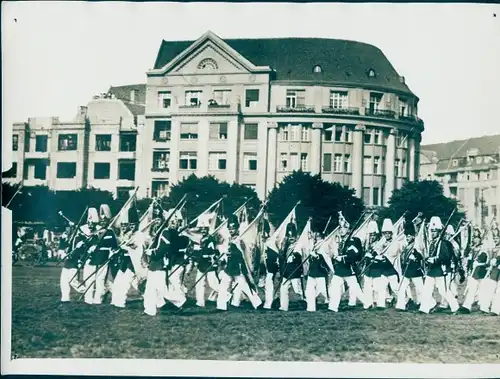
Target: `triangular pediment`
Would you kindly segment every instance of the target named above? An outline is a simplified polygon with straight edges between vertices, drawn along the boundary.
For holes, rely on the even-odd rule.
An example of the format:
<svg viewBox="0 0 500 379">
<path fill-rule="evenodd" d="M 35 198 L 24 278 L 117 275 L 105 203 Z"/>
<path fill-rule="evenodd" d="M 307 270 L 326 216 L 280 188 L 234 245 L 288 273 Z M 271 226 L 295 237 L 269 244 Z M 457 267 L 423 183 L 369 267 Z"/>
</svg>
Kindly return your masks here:
<svg viewBox="0 0 500 379">
<path fill-rule="evenodd" d="M 178 74 L 183 75 L 187 74 L 234 73 L 244 73 L 261 71 L 271 71 L 270 67 L 260 67 L 253 64 L 213 33 L 209 31 L 179 54 L 162 68 L 148 71 L 152 74 L 173 75 Z"/>
<path fill-rule="evenodd" d="M 234 58 L 210 41 L 206 41 L 204 44 L 190 54 L 181 62 L 177 66 L 172 68 L 169 73 L 190 74 L 230 73 L 239 73 L 248 72 L 250 71 Z"/>
</svg>

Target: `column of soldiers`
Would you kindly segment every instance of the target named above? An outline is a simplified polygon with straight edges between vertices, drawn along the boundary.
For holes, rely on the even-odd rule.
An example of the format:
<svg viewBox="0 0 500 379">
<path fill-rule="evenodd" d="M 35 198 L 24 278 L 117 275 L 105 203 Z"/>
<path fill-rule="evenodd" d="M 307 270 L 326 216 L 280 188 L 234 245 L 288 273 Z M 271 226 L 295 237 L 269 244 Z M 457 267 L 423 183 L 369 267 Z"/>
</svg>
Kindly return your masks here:
<svg viewBox="0 0 500 379">
<path fill-rule="evenodd" d="M 365 237 L 356 236 L 352 227 L 341 216 L 336 237 L 336 248 L 332 250 L 321 248 L 327 237 L 324 233 L 310 233 L 312 243 L 305 253 L 297 248 L 299 234 L 294 223 L 288 223 L 280 252 L 261 246 L 261 261 L 260 278 L 254 278 L 245 257 L 237 218 L 230 218 L 227 222 L 230 238 L 222 244 L 216 235 L 210 233 L 210 220 L 204 215 L 199 216 L 195 229 L 202 235 L 200 240 L 192 240 L 183 233 L 188 227 L 183 225 L 182 215 L 175 209 L 167 212 L 155 209 L 155 225 L 146 232 L 138 230 L 139 220 L 136 211 L 129 212 L 128 219 L 118 230 L 110 226 L 111 213 L 108 205 L 102 205 L 99 214 L 95 208 L 88 209 L 87 223 L 67 232 L 68 245 L 60 280 L 62 302 L 69 302 L 71 287 L 80 293 L 86 304 L 101 304 L 107 293 L 111 293 L 111 305 L 125 309 L 128 291 L 133 288 L 142 293 L 145 314 L 153 316 L 168 302 L 181 310 L 185 306 L 187 293 L 194 289 L 197 307 L 205 307 L 207 301 L 215 303 L 217 310 L 226 311 L 229 303 L 238 308 L 243 298 L 247 298 L 255 309 L 272 309 L 279 295 L 279 311 L 289 311 L 289 291 L 294 292 L 307 306 L 307 311 L 315 312 L 319 295 L 332 312 L 339 312 L 342 295 L 348 295 L 348 308 L 355 308 L 360 304 L 365 309 L 383 309 L 391 305 L 398 311 L 417 310 L 425 314 L 448 308 L 453 314 L 470 312 L 476 302 L 481 312 L 500 316 L 500 232 L 496 225 L 486 232 L 474 227 L 469 249 L 462 248 L 455 240 L 457 234 L 448 222 L 443 224 L 439 217 L 431 217 L 424 234 L 429 237 L 424 247 L 419 242 L 419 228 L 411 223 L 404 223 L 403 232 L 399 233 L 390 219 L 384 219 L 380 232 L 376 221 L 372 220 L 367 223 Z M 184 282 L 192 267 L 196 273 L 193 286 L 188 290 Z M 485 233 L 491 233 L 493 246 L 485 249 L 483 238 Z M 459 306 L 458 285 L 465 285 L 463 304 Z M 269 227 L 262 236 L 264 243 L 269 236 Z M 263 300 L 259 295 L 259 287 L 263 288 Z M 436 289 L 439 295 L 437 299 L 433 296 Z"/>
</svg>

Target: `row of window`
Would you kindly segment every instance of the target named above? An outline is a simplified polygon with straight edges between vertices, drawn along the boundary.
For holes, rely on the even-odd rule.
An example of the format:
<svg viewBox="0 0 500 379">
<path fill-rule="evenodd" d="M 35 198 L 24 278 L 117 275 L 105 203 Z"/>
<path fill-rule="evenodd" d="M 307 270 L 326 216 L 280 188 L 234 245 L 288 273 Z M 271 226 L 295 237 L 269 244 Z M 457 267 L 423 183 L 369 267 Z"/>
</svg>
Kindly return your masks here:
<svg viewBox="0 0 500 379">
<path fill-rule="evenodd" d="M 78 134 L 58 134 L 58 151 L 76 151 L 78 148 Z M 126 152 L 132 152 L 136 151 L 136 134 L 128 133 L 130 134 L 120 134 L 119 151 Z M 96 151 L 111 151 L 112 134 L 97 134 L 95 137 L 95 143 Z M 39 135 L 35 137 L 35 152 L 48 152 L 48 135 Z M 13 151 L 18 151 L 19 145 L 19 137 L 16 133 L 13 137 L 13 143 L 12 147 Z M 26 143 L 26 151 L 29 151 L 29 143 Z"/>
<path fill-rule="evenodd" d="M 311 127 L 307 125 L 297 124 L 290 124 L 286 125 L 280 125 L 279 132 L 279 137 L 280 141 L 299 141 L 306 142 L 310 141 L 310 133 Z M 326 127 L 323 131 L 324 137 L 324 141 L 330 141 L 352 143 L 352 133 L 355 127 L 346 125 L 340 126 L 333 125 Z M 163 142 L 171 140 L 171 121 L 163 120 L 156 120 L 155 122 L 153 139 L 158 142 Z M 373 128 L 367 128 L 364 134 L 364 144 L 384 145 L 386 136 L 381 129 Z M 228 123 L 211 123 L 209 126 L 209 140 L 226 140 L 228 137 Z M 181 123 L 180 128 L 180 140 L 198 139 L 198 123 Z M 246 123 L 244 126 L 244 140 L 257 140 L 259 136 L 257 123 Z M 396 137 L 396 143 L 399 148 L 407 148 L 407 138 L 405 133 L 401 132 Z"/>
<path fill-rule="evenodd" d="M 153 138 L 157 142 L 165 142 L 171 140 L 171 121 L 165 120 L 155 120 Z M 209 128 L 209 140 L 227 140 L 228 136 L 228 122 L 222 122 L 220 123 L 210 123 Z M 183 140 L 198 139 L 198 123 L 180 123 L 180 139 Z M 244 140 L 258 140 L 258 123 L 249 123 L 244 125 Z"/>
<path fill-rule="evenodd" d="M 213 171 L 218 170 L 225 170 L 227 167 L 227 152 L 210 152 L 208 161 L 209 165 L 209 170 Z M 196 170 L 198 167 L 197 160 L 198 162 L 197 152 L 188 152 L 180 152 L 179 157 L 179 169 L 184 170 Z M 257 153 L 244 153 L 243 158 L 243 171 L 257 171 Z"/>
<path fill-rule="evenodd" d="M 285 104 L 286 107 L 292 109 L 299 109 L 309 107 L 306 103 L 306 90 L 302 89 L 289 89 L 286 91 Z M 337 91 L 331 90 L 329 98 L 329 108 L 342 110 L 349 108 L 349 97 L 348 91 Z M 221 89 L 219 90 L 214 90 L 208 102 L 208 106 L 226 105 L 230 105 L 231 95 L 231 89 Z M 202 104 L 203 90 L 189 90 L 184 92 L 184 106 L 194 107 L 198 107 Z M 369 98 L 369 105 L 367 109 L 371 115 L 383 109 L 382 105 L 383 93 L 371 92 Z M 246 89 L 245 94 L 245 107 L 250 108 L 255 107 L 259 102 L 260 96 L 259 89 Z M 173 100 L 171 91 L 158 91 L 158 107 L 165 109 L 172 108 Z M 404 98 L 398 98 L 399 116 L 408 116 L 409 112 L 408 100 Z"/>
<path fill-rule="evenodd" d="M 221 89 L 219 90 L 214 90 L 211 97 L 209 98 L 207 102 L 209 106 L 221 106 L 230 105 L 231 97 L 231 90 L 227 89 Z M 194 107 L 198 107 L 201 105 L 203 98 L 203 90 L 191 90 L 185 91 L 184 98 L 184 106 Z M 258 104 L 260 97 L 260 93 L 259 89 L 247 89 L 245 92 L 245 107 L 252 108 Z M 171 108 L 173 103 L 173 99 L 171 91 L 158 91 L 158 107 L 165 109 Z"/>
</svg>

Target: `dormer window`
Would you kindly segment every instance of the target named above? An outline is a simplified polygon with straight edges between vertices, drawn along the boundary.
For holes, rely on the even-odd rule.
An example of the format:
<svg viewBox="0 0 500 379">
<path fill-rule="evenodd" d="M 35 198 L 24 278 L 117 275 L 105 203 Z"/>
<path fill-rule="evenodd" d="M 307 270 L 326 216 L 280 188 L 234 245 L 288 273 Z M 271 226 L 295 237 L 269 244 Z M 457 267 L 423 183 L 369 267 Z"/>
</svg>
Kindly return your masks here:
<svg viewBox="0 0 500 379">
<path fill-rule="evenodd" d="M 313 72 L 316 73 L 321 73 L 322 71 L 322 70 L 321 66 L 317 65 L 315 67 L 314 65 Z"/>
<path fill-rule="evenodd" d="M 479 156 L 477 157 L 476 158 L 476 164 L 481 164 L 482 162 L 482 158 L 483 157 Z"/>
<path fill-rule="evenodd" d="M 368 75 L 368 77 L 375 77 L 376 75 L 376 73 L 374 69 L 370 68 L 367 73 Z"/>
<path fill-rule="evenodd" d="M 209 71 L 217 70 L 218 67 L 216 61 L 210 58 L 206 58 L 201 61 L 198 66 L 198 69 L 203 70 L 211 70 Z"/>
<path fill-rule="evenodd" d="M 458 160 L 454 159 L 453 158 L 452 164 L 455 168 L 458 164 Z"/>
</svg>

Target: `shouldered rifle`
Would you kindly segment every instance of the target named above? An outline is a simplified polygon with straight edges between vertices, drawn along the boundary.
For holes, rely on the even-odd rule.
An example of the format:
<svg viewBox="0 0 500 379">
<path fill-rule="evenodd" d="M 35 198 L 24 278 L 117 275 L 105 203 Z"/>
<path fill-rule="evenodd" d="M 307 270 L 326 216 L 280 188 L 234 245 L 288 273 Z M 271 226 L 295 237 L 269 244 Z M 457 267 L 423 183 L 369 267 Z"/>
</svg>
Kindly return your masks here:
<svg viewBox="0 0 500 379">
<path fill-rule="evenodd" d="M 68 243 L 68 250 L 70 246 L 72 246 L 74 240 L 79 232 L 82 223 L 85 215 L 88 209 L 88 206 L 87 206 L 81 216 L 73 231 L 72 231 L 70 236 L 69 234 L 67 239 Z M 59 260 L 56 265 L 57 266 L 64 261 L 70 257 L 71 255 L 75 250 L 76 249 L 72 249 L 72 251 L 68 253 L 65 257 Z M 60 215 L 63 216 L 62 212 L 59 212 Z"/>
</svg>

